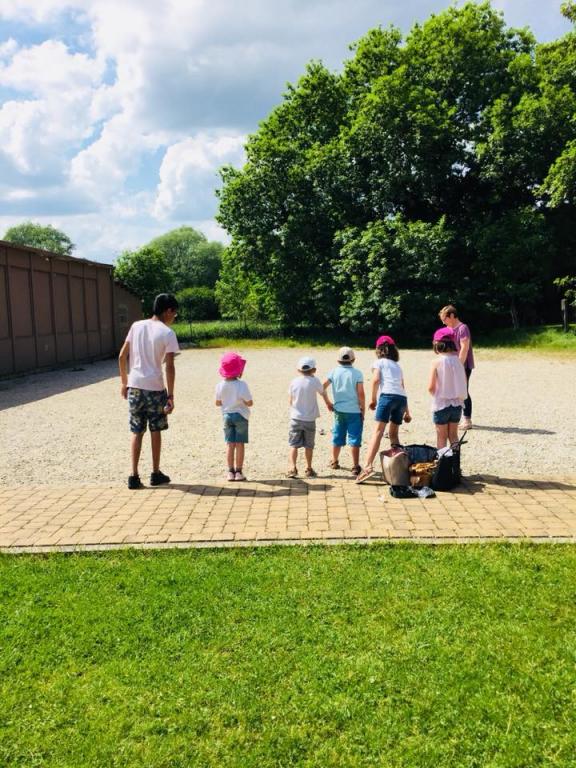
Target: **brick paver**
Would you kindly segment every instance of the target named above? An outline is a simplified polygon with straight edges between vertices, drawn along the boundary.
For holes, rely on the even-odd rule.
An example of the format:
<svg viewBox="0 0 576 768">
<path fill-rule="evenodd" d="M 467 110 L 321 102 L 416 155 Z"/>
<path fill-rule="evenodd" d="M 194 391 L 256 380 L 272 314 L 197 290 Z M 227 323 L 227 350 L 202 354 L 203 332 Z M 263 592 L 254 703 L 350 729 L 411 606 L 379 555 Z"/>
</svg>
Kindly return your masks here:
<svg viewBox="0 0 576 768">
<path fill-rule="evenodd" d="M 0 550 L 12 552 L 95 549 L 125 546 L 214 546 L 306 541 L 419 540 L 438 542 L 505 539 L 576 541 L 576 478 L 504 479 L 491 476 L 472 476 L 455 492 L 438 494 L 435 499 L 393 499 L 385 486 L 374 480 L 360 486 L 348 479 L 286 480 L 205 485 L 177 485 L 134 491 L 115 486 L 53 487 L 0 487 Z"/>
</svg>

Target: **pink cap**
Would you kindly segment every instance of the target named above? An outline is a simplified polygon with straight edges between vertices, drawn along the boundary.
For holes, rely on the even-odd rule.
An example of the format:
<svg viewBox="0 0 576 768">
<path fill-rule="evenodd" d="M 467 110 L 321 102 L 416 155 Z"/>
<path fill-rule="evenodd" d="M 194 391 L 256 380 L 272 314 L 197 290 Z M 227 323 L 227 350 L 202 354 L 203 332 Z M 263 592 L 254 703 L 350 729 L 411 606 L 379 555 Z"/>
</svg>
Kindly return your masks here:
<svg viewBox="0 0 576 768">
<path fill-rule="evenodd" d="M 455 335 L 454 331 L 450 328 L 446 327 L 442 327 L 435 331 L 433 338 L 433 342 L 444 341 L 455 341 Z"/>
<path fill-rule="evenodd" d="M 222 357 L 220 363 L 219 374 L 224 378 L 233 378 L 241 376 L 247 361 L 238 354 L 234 352 L 227 352 Z"/>
<path fill-rule="evenodd" d="M 378 347 L 381 345 L 385 344 L 394 345 L 395 347 L 395 342 L 393 338 L 387 335 L 381 335 L 377 340 L 375 346 Z"/>
</svg>

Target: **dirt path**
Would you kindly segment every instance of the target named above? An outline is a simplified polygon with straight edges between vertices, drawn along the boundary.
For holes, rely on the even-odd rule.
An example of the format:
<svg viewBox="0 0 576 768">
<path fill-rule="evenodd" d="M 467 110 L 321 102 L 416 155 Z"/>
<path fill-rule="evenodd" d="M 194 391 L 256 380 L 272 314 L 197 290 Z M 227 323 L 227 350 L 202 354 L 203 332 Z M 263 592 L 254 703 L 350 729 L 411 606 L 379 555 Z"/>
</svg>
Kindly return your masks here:
<svg viewBox="0 0 576 768">
<path fill-rule="evenodd" d="M 126 404 L 120 397 L 115 361 L 108 361 L 85 366 L 85 370 L 52 372 L 0 383 L 0 485 L 123 482 L 129 471 L 129 439 Z M 513 476 L 573 474 L 576 467 L 576 359 L 478 350 L 478 367 L 471 379 L 475 427 L 464 450 L 464 472 Z M 162 469 L 180 482 L 202 482 L 221 479 L 224 467 L 224 447 L 219 410 L 213 404 L 219 357 L 223 350 L 186 350 L 177 360 L 176 409 L 164 442 Z M 321 377 L 335 364 L 335 351 L 296 349 L 248 349 L 245 376 L 255 400 L 250 427 L 250 444 L 247 449 L 246 472 L 251 479 L 276 479 L 286 470 L 288 417 L 287 388 L 301 354 L 315 354 Z M 426 389 L 431 352 L 403 351 L 401 358 L 414 421 L 400 431 L 403 442 L 435 442 Z M 318 428 L 326 434 L 318 434 L 315 464 L 319 474 L 328 474 L 331 418 L 322 405 Z M 372 351 L 360 351 L 357 363 L 368 379 L 373 358 Z M 145 478 L 150 468 L 149 446 L 146 442 L 140 474 Z M 372 432 L 372 416 L 368 418 L 365 431 L 365 444 Z"/>
</svg>

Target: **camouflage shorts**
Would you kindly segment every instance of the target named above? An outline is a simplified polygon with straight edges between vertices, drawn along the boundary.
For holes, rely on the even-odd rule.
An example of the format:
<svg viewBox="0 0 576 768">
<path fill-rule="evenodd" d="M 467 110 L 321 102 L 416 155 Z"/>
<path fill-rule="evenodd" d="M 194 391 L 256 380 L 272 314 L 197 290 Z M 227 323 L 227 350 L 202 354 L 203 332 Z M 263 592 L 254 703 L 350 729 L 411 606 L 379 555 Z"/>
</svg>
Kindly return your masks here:
<svg viewBox="0 0 576 768">
<path fill-rule="evenodd" d="M 167 401 L 167 391 L 156 391 L 144 390 L 130 387 L 128 391 L 129 413 L 130 432 L 138 434 L 146 431 L 148 424 L 151 432 L 165 430 L 168 428 L 168 418 L 164 411 Z"/>
</svg>

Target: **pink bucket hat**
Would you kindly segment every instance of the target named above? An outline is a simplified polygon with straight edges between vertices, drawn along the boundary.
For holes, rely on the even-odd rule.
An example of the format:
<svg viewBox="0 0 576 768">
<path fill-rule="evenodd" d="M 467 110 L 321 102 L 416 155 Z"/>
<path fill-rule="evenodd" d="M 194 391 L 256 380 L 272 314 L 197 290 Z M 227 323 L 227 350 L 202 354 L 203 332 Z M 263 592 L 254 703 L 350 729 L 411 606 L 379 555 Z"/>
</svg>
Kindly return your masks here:
<svg viewBox="0 0 576 768">
<path fill-rule="evenodd" d="M 446 341 L 455 341 L 455 333 L 451 328 L 447 327 L 442 327 L 435 331 L 433 338 L 433 342 Z"/>
<path fill-rule="evenodd" d="M 383 344 L 395 345 L 395 342 L 392 337 L 391 337 L 387 335 L 381 335 L 377 340 L 375 346 L 377 347 Z"/>
<path fill-rule="evenodd" d="M 228 352 L 223 355 L 220 362 L 219 374 L 224 378 L 233 378 L 241 376 L 244 370 L 247 361 L 238 354 L 234 352 Z"/>
</svg>

